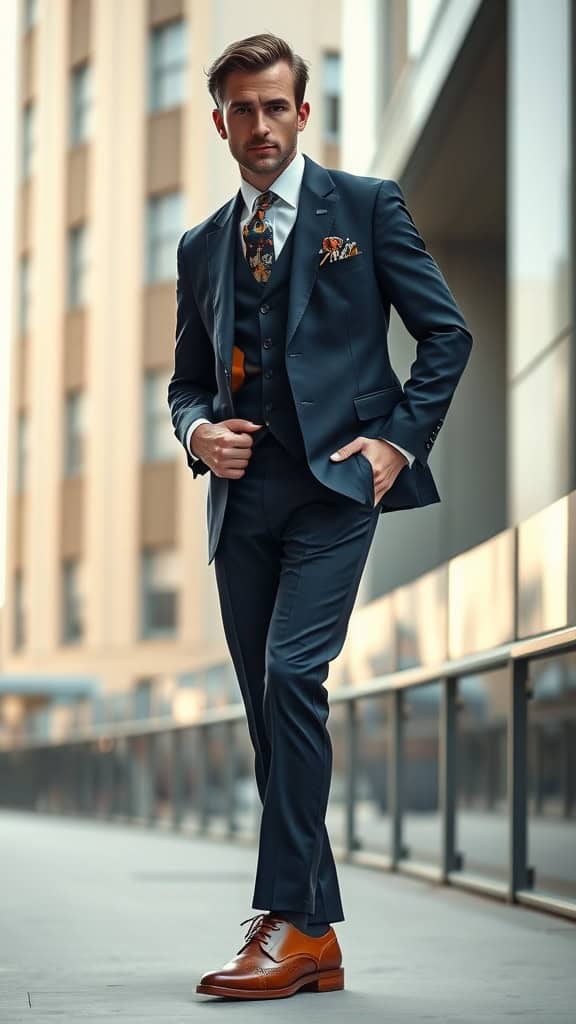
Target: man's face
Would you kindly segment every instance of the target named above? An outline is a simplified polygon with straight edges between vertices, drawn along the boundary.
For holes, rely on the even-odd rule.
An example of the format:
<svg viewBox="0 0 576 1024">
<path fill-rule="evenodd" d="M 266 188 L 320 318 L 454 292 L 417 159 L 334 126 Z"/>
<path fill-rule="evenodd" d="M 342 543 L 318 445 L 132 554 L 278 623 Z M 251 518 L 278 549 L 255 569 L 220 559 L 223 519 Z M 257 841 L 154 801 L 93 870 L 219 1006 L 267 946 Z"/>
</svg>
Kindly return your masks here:
<svg viewBox="0 0 576 1024">
<path fill-rule="evenodd" d="M 220 136 L 228 140 L 230 151 L 239 164 L 244 177 L 258 187 L 266 188 L 293 159 L 297 150 L 297 134 L 305 127 L 309 114 L 309 103 L 303 103 L 298 111 L 295 104 L 293 75 L 288 65 L 282 60 L 270 67 L 257 71 L 233 71 L 227 77 L 222 111 L 213 110 L 213 119 Z"/>
</svg>

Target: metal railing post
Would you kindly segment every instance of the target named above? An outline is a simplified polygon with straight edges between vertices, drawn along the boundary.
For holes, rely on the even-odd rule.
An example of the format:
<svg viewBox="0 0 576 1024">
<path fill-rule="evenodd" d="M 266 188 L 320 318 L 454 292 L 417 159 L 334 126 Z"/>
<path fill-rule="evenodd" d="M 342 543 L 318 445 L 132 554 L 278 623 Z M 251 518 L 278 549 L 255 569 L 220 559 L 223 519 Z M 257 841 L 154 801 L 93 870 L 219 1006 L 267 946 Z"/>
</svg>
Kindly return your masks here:
<svg viewBox="0 0 576 1024">
<path fill-rule="evenodd" d="M 198 822 L 200 832 L 206 832 L 208 828 L 210 814 L 208 804 L 208 735 L 209 725 L 199 725 L 198 730 L 198 772 L 199 780 L 198 793 L 199 797 L 198 812 Z"/>
<path fill-rule="evenodd" d="M 509 823 L 508 901 L 515 902 L 517 890 L 529 888 L 530 874 L 527 865 L 527 759 L 526 755 L 527 715 L 527 688 L 528 666 L 525 658 L 510 659 L 509 666 L 509 698 L 507 764 L 507 776 Z"/>
<path fill-rule="evenodd" d="M 176 831 L 180 830 L 182 826 L 183 814 L 183 744 L 184 740 L 183 731 L 179 729 L 176 729 L 171 733 L 172 755 L 171 787 L 172 805 L 172 828 Z"/>
<path fill-rule="evenodd" d="M 145 757 L 146 791 L 147 811 L 146 815 L 147 823 L 150 827 L 154 827 L 157 822 L 156 791 L 158 738 L 156 734 L 150 733 L 147 737 L 145 747 Z"/>
<path fill-rule="evenodd" d="M 225 775 L 225 796 L 226 818 L 227 827 L 226 830 L 228 837 L 233 837 L 236 831 L 235 812 L 235 789 L 236 767 L 236 723 L 232 721 L 225 722 L 226 736 Z"/>
<path fill-rule="evenodd" d="M 403 779 L 402 767 L 403 759 L 402 753 L 404 730 L 404 692 L 400 689 L 395 689 L 392 694 L 392 703 L 389 727 L 390 769 L 388 775 L 388 805 L 390 809 L 390 826 L 391 832 L 390 841 L 391 863 L 392 868 L 396 868 L 403 855 L 402 828 L 402 801 Z"/>
<path fill-rule="evenodd" d="M 442 880 L 447 882 L 448 874 L 459 865 L 455 841 L 456 789 L 457 697 L 457 678 L 451 677 L 442 681 L 442 694 L 440 711 L 439 734 L 439 798 L 441 817 L 441 858 Z"/>
</svg>

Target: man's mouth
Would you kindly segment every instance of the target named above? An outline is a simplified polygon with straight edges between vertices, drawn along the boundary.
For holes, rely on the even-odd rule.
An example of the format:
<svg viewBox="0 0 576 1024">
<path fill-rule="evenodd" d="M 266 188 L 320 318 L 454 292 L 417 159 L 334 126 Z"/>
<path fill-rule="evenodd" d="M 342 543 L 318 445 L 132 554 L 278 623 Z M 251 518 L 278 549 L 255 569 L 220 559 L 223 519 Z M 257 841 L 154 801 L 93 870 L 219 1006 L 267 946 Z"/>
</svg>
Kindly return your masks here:
<svg viewBox="0 0 576 1024">
<path fill-rule="evenodd" d="M 276 148 L 275 144 L 266 144 L 261 146 L 256 146 L 250 147 L 251 150 L 259 152 L 263 152 L 272 149 Z"/>
</svg>

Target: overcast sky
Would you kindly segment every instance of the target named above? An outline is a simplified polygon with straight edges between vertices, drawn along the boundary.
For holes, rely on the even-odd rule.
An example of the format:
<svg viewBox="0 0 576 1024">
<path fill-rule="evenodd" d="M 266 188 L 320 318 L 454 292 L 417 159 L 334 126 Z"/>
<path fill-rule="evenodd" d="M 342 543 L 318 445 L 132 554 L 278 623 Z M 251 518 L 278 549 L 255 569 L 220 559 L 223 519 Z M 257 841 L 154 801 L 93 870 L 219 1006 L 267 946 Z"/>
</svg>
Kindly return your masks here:
<svg viewBox="0 0 576 1024">
<path fill-rule="evenodd" d="M 4 604 L 6 528 L 6 500 L 8 389 L 10 369 L 9 360 L 9 343 L 11 328 L 13 283 L 14 228 L 14 176 L 17 162 L 15 156 L 15 135 L 16 53 L 15 41 L 18 6 L 16 0 L 11 1 L 2 5 L 2 32 L 0 36 L 0 136 L 2 140 L 3 157 L 0 161 L 0 391 L 0 605 Z"/>
</svg>

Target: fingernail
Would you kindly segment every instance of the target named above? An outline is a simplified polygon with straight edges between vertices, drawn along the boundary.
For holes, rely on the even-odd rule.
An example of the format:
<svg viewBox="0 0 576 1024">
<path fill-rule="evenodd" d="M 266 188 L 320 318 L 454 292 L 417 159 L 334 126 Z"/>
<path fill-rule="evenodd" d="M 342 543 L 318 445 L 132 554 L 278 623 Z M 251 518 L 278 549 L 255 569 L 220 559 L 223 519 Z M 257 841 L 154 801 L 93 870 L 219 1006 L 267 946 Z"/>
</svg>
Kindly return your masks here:
<svg viewBox="0 0 576 1024">
<path fill-rule="evenodd" d="M 336 452 L 331 454 L 330 458 L 338 460 L 340 460 L 341 457 L 340 454 Z"/>
</svg>

